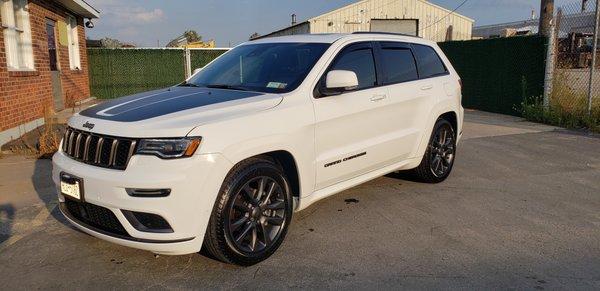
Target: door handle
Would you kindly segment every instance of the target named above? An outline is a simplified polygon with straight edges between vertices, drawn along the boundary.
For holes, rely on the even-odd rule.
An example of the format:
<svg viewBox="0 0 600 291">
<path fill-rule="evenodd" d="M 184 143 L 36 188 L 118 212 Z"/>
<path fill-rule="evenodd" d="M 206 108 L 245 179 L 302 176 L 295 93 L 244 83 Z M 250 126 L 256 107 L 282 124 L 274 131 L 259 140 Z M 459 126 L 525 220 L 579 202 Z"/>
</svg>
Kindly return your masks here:
<svg viewBox="0 0 600 291">
<path fill-rule="evenodd" d="M 426 91 L 424 90 L 429 90 L 433 88 L 433 85 L 428 85 L 421 87 L 421 90 Z"/>
<path fill-rule="evenodd" d="M 377 102 L 382 100 L 386 98 L 388 96 L 384 95 L 375 95 L 369 99 L 373 102 Z"/>
</svg>

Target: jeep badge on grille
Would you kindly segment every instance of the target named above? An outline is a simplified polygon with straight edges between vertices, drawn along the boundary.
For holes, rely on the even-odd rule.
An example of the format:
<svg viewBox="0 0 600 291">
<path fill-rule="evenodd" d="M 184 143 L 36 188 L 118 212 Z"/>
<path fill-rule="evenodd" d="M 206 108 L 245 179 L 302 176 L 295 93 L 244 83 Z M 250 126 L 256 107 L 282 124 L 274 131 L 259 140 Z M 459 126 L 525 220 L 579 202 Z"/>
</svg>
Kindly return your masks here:
<svg viewBox="0 0 600 291">
<path fill-rule="evenodd" d="M 87 128 L 91 130 L 96 125 L 92 123 L 86 121 L 83 125 L 84 128 Z"/>
</svg>

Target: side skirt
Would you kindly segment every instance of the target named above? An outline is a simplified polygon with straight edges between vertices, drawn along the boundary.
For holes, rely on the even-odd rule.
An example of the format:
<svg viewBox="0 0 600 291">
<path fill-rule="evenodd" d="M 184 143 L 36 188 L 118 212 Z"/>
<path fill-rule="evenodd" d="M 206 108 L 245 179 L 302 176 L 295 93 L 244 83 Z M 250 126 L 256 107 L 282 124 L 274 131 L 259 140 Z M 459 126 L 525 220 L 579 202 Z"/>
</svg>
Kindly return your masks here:
<svg viewBox="0 0 600 291">
<path fill-rule="evenodd" d="M 364 174 L 338 183 L 316 191 L 305 197 L 300 198 L 296 211 L 303 210 L 315 202 L 366 182 L 399 170 L 406 170 L 417 167 L 420 164 L 422 157 L 416 157 L 418 158 L 413 158 L 389 165 L 382 168 L 371 171 Z"/>
</svg>

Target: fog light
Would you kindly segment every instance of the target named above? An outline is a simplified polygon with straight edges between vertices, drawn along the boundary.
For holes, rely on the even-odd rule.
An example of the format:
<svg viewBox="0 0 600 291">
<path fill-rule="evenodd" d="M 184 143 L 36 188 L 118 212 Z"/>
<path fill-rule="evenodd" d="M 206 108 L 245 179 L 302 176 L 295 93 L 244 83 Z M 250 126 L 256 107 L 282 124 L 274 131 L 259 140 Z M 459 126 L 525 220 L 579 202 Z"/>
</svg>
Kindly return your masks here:
<svg viewBox="0 0 600 291">
<path fill-rule="evenodd" d="M 126 218 L 133 227 L 139 231 L 145 232 L 164 233 L 172 233 L 173 231 L 169 223 L 162 217 L 158 215 L 149 213 L 129 211 L 127 210 L 122 210 L 122 212 Z"/>
</svg>

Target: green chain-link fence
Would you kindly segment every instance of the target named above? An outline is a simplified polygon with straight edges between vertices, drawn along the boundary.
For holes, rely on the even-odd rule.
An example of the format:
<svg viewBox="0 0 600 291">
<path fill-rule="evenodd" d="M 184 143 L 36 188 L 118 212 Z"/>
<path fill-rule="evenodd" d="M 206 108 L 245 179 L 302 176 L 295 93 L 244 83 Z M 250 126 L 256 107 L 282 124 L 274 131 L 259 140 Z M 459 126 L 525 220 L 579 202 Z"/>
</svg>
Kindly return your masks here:
<svg viewBox="0 0 600 291">
<path fill-rule="evenodd" d="M 172 49 L 151 48 L 147 49 L 87 49 L 88 56 L 91 95 L 103 99 L 114 98 L 159 88 L 168 87 L 183 81 L 185 77 L 185 54 L 183 49 Z M 192 70 L 205 65 L 226 51 L 226 49 L 190 49 Z"/>
<path fill-rule="evenodd" d="M 439 44 L 461 77 L 463 85 L 463 107 L 519 116 L 519 107 L 526 98 L 542 96 L 544 84 L 546 38 L 537 36 L 517 37 L 466 41 L 443 42 Z"/>
<path fill-rule="evenodd" d="M 210 62 L 225 52 L 227 51 L 225 50 L 204 50 L 192 49 L 191 51 L 190 49 L 191 64 L 191 68 L 192 72 L 195 69 L 203 67 Z"/>
</svg>

